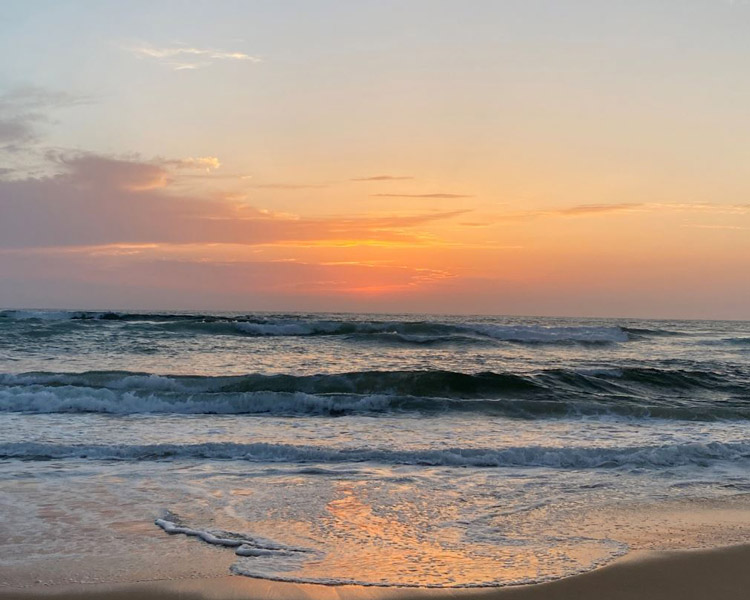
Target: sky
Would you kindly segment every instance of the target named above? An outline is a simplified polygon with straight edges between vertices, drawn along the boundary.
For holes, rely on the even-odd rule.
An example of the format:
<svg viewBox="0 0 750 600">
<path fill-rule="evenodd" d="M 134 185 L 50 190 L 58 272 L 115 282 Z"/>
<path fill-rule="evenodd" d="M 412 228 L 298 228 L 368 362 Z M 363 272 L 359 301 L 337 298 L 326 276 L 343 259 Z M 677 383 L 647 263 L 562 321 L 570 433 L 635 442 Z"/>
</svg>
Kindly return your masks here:
<svg viewBox="0 0 750 600">
<path fill-rule="evenodd" d="M 480 0 L 157 2 L 3 0 L 0 10 L 0 306 L 20 308 L 335 311 L 739 319 L 750 319 L 750 2 L 742 0 Z"/>
</svg>

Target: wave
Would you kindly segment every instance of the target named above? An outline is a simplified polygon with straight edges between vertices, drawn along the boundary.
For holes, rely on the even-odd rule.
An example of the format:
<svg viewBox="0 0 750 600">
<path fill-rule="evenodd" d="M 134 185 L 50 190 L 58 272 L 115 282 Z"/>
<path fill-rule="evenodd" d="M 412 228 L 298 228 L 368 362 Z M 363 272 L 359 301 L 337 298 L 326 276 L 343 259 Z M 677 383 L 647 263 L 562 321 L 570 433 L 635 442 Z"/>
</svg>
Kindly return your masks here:
<svg viewBox="0 0 750 600">
<path fill-rule="evenodd" d="M 161 375 L 142 372 L 121 371 L 51 372 L 32 372 L 17 374 L 0 374 L 0 386 L 32 385 L 89 387 L 131 391 L 169 391 L 190 393 L 275 391 L 279 392 L 383 394 L 469 398 L 480 397 L 493 397 L 504 392 L 537 392 L 541 390 L 564 389 L 623 391 L 625 385 L 675 389 L 702 389 L 720 391 L 742 391 L 750 380 L 750 370 L 725 366 L 724 371 L 691 369 L 664 369 L 649 367 L 607 367 L 571 370 L 549 369 L 525 373 L 495 372 L 461 372 L 442 370 L 383 371 L 379 370 L 307 375 L 274 374 L 254 374 L 227 376 Z"/>
<path fill-rule="evenodd" d="M 139 392 L 177 392 L 185 394 L 214 393 L 278 392 L 320 394 L 378 394 L 424 396 L 439 396 L 465 398 L 488 396 L 504 392 L 531 391 L 539 387 L 532 377 L 508 373 L 467 373 L 448 371 L 375 371 L 346 372 L 337 374 L 295 375 L 280 374 L 276 375 L 252 374 L 237 376 L 198 376 L 164 375 L 124 371 L 94 371 L 79 373 L 34 372 L 19 374 L 0 374 L 0 386 L 43 386 L 51 388 L 85 388 Z"/>
<path fill-rule="evenodd" d="M 73 459 L 137 461 L 156 460 L 218 460 L 272 463 L 313 463 L 317 464 L 373 462 L 382 464 L 401 465 L 496 468 L 501 467 L 537 467 L 561 469 L 589 469 L 626 467 L 641 468 L 659 468 L 709 464 L 716 461 L 737 461 L 750 459 L 750 442 L 725 443 L 721 442 L 622 447 L 561 447 L 527 446 L 500 448 L 454 448 L 411 450 L 400 450 L 361 448 L 342 449 L 330 447 L 264 443 L 208 443 L 181 445 L 175 444 L 125 445 L 71 445 L 25 442 L 12 443 L 0 443 L 0 459 L 49 460 Z"/>
<path fill-rule="evenodd" d="M 344 337 L 353 341 L 425 345 L 446 343 L 451 344 L 511 343 L 524 344 L 613 344 L 656 337 L 682 337 L 695 335 L 673 323 L 671 328 L 661 327 L 659 323 L 611 325 L 550 325 L 499 323 L 450 319 L 442 320 L 370 320 L 354 315 L 348 318 L 341 315 L 331 315 L 261 314 L 162 313 L 97 311 L 41 310 L 0 310 L 0 323 L 27 323 L 64 331 L 80 326 L 103 326 L 117 324 L 135 331 L 180 334 L 234 335 L 260 338 L 334 336 Z M 749 345 L 749 337 L 730 337 L 721 339 L 701 340 L 702 344 L 717 345 Z"/>
<path fill-rule="evenodd" d="M 372 587 L 427 588 L 473 588 L 494 587 L 532 583 L 531 579 L 509 580 L 496 580 L 458 583 L 451 577 L 446 577 L 446 581 L 431 583 L 399 579 L 395 581 L 359 579 L 325 576 L 301 576 L 297 573 L 305 567 L 323 560 L 327 554 L 325 550 L 308 547 L 292 546 L 252 535 L 221 530 L 199 528 L 187 525 L 182 519 L 170 511 L 165 511 L 165 516 L 154 521 L 155 525 L 171 535 L 180 534 L 197 538 L 209 544 L 233 549 L 235 554 L 241 557 L 250 557 L 250 560 L 239 560 L 230 567 L 231 573 L 262 579 L 307 584 L 320 584 L 328 586 L 353 585 Z M 609 539 L 600 539 L 575 536 L 564 540 L 565 545 L 584 544 L 589 547 L 593 544 L 605 552 L 589 565 L 592 569 L 626 553 L 628 549 L 626 544 Z M 533 583 L 541 583 L 558 577 L 547 576 L 534 579 Z M 547 541 L 558 545 L 563 540 L 558 537 Z M 581 573 L 586 569 L 579 569 L 567 574 Z"/>
<path fill-rule="evenodd" d="M 19 321 L 64 321 L 76 319 L 79 315 L 82 316 L 89 313 L 67 311 L 37 310 L 2 310 L 0 313 L 0 319 Z"/>
<path fill-rule="evenodd" d="M 301 393 L 284 393 L 268 392 L 225 394 L 174 394 L 166 393 L 142 395 L 132 392 L 121 392 L 105 389 L 62 388 L 12 388 L 0 389 L 0 412 L 63 413 L 98 413 L 119 415 L 130 414 L 255 414 L 340 416 L 346 414 L 369 413 L 379 413 L 398 409 L 398 403 L 387 397 L 369 396 L 319 396 Z"/>
<path fill-rule="evenodd" d="M 0 310 L 0 319 L 19 321 L 94 321 L 98 320 L 105 321 L 164 321 L 197 320 L 204 319 L 209 320 L 216 319 L 223 320 L 227 317 L 196 314 L 168 313 L 122 313 L 110 311 L 80 311 L 58 310 L 20 309 L 7 310 Z"/>
<path fill-rule="evenodd" d="M 238 335 L 253 337 L 288 337 L 343 336 L 355 341 L 413 344 L 502 342 L 540 344 L 608 344 L 625 342 L 629 339 L 628 332 L 617 326 L 566 326 L 510 325 L 486 323 L 392 320 L 347 320 L 308 318 L 289 316 L 272 317 L 181 314 L 150 314 L 132 313 L 8 310 L 0 312 L 0 319 L 11 322 L 45 323 L 64 327 L 119 322 L 131 328 L 189 334 Z"/>
<path fill-rule="evenodd" d="M 155 524 L 169 534 L 181 534 L 197 538 L 209 544 L 233 549 L 236 555 L 251 559 L 237 560 L 229 569 L 234 574 L 260 579 L 301 584 L 315 584 L 329 586 L 356 585 L 362 587 L 455 589 L 492 588 L 533 583 L 540 583 L 584 572 L 589 569 L 583 567 L 553 576 L 540 576 L 533 579 L 527 577 L 517 580 L 484 580 L 458 583 L 449 575 L 445 576 L 445 580 L 429 583 L 422 580 L 413 581 L 400 579 L 393 580 L 341 577 L 300 575 L 300 571 L 314 563 L 320 563 L 326 556 L 326 550 L 292 546 L 243 533 L 189 527 L 178 517 L 167 510 L 165 517 L 156 519 Z M 568 547 L 582 544 L 589 548 L 595 546 L 602 552 L 597 559 L 593 559 L 587 568 L 598 567 L 615 558 L 624 555 L 628 550 L 628 545 L 607 538 L 601 539 L 576 536 L 563 539 L 557 538 L 542 541 L 537 538 L 538 542 L 558 545 L 562 542 Z"/>
<path fill-rule="evenodd" d="M 281 337 L 344 336 L 353 341 L 369 341 L 414 344 L 426 344 L 446 342 L 460 343 L 503 342 L 541 344 L 606 344 L 628 341 L 628 335 L 618 327 L 557 327 L 526 325 L 502 325 L 475 323 L 454 324 L 430 322 L 388 321 L 339 321 L 312 320 L 296 322 L 283 321 L 257 322 L 208 323 L 208 327 L 215 333 L 236 333 L 254 337 Z M 198 324 L 183 322 L 173 327 L 195 329 Z M 234 331 L 227 330 L 227 325 L 233 327 Z"/>
<path fill-rule="evenodd" d="M 163 518 L 155 519 L 155 524 L 169 534 L 180 534 L 192 537 L 196 537 L 209 544 L 234 548 L 237 555 L 252 557 L 283 557 L 303 554 L 316 553 L 311 549 L 291 546 L 283 544 L 264 538 L 220 530 L 203 530 L 187 527 L 175 514 L 167 513 Z"/>
<path fill-rule="evenodd" d="M 447 371 L 367 371 L 299 376 L 250 374 L 243 376 L 170 376 L 131 372 L 33 373 L 0 375 L 0 411 L 5 412 L 135 414 L 139 413 L 323 415 L 332 416 L 366 413 L 415 412 L 433 415 L 458 412 L 525 418 L 608 415 L 641 418 L 657 418 L 691 420 L 750 419 L 750 402 L 747 373 L 631 368 L 604 368 L 578 371 L 555 369 L 525 374 L 484 372 L 466 373 Z"/>
<path fill-rule="evenodd" d="M 660 329 L 637 327 L 622 327 L 623 331 L 628 334 L 635 337 L 667 337 L 682 336 L 689 335 L 684 332 L 665 329 Z"/>
</svg>

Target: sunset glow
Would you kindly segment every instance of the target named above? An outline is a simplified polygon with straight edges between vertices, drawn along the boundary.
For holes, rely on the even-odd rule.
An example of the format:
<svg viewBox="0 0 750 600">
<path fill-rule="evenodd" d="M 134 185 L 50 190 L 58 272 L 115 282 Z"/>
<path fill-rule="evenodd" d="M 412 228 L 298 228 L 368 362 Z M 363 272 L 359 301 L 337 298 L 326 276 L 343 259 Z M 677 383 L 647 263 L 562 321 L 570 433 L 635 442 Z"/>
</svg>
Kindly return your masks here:
<svg viewBox="0 0 750 600">
<path fill-rule="evenodd" d="M 358 3 L 358 10 L 335 3 L 296 3 L 293 10 L 260 3 L 100 5 L 92 2 L 8 4 L 0 27 L 3 64 L 0 70 L 0 305 L 29 307 L 422 312 L 668 317 L 750 318 L 750 169 L 748 165 L 750 5 L 716 0 L 707 3 L 477 2 L 469 14 L 453 2 Z M 210 11 L 212 28 L 199 26 Z"/>
</svg>

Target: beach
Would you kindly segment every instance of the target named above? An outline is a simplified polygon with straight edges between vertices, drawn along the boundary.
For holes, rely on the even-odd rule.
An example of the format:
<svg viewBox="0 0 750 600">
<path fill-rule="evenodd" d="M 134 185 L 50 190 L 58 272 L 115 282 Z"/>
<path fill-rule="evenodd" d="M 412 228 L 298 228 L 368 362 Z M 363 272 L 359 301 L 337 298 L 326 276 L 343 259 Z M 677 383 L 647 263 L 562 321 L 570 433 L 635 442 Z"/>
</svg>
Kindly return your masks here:
<svg viewBox="0 0 750 600">
<path fill-rule="evenodd" d="M 269 600 L 387 600 L 399 598 L 469 598 L 475 600 L 598 600 L 605 598 L 616 600 L 703 600 L 707 598 L 718 600 L 739 600 L 745 598 L 750 584 L 750 571 L 746 568 L 750 557 L 750 546 L 744 545 L 701 551 L 680 551 L 638 554 L 624 558 L 613 564 L 585 574 L 553 582 L 485 591 L 449 590 L 413 590 L 370 588 L 351 586 L 330 587 L 272 582 L 236 577 L 223 577 L 137 584 L 60 586 L 38 589 L 0 591 L 0 600 L 30 600 L 34 599 L 71 600 L 78 598 L 100 598 L 104 600 L 238 600 L 242 599 Z"/>
</svg>

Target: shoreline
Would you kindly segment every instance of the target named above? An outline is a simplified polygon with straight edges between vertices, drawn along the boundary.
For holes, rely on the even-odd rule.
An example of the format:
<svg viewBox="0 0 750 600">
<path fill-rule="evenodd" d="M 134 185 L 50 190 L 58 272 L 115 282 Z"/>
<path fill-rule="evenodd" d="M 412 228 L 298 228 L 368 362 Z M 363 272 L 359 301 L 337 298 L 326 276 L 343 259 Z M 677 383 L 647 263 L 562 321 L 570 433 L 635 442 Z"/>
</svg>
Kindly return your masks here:
<svg viewBox="0 0 750 600">
<path fill-rule="evenodd" d="M 742 600 L 750 587 L 750 543 L 702 550 L 634 551 L 606 565 L 587 572 L 548 582 L 493 588 L 404 588 L 370 587 L 347 585 L 335 586 L 278 582 L 231 575 L 218 577 L 114 584 L 90 584 L 39 586 L 24 588 L 0 588 L 0 600 L 72 600 L 78 598 L 100 598 L 106 600 L 231 600 L 247 599 L 262 600 L 383 600 L 399 598 L 460 597 L 475 600 L 703 600 Z"/>
</svg>

